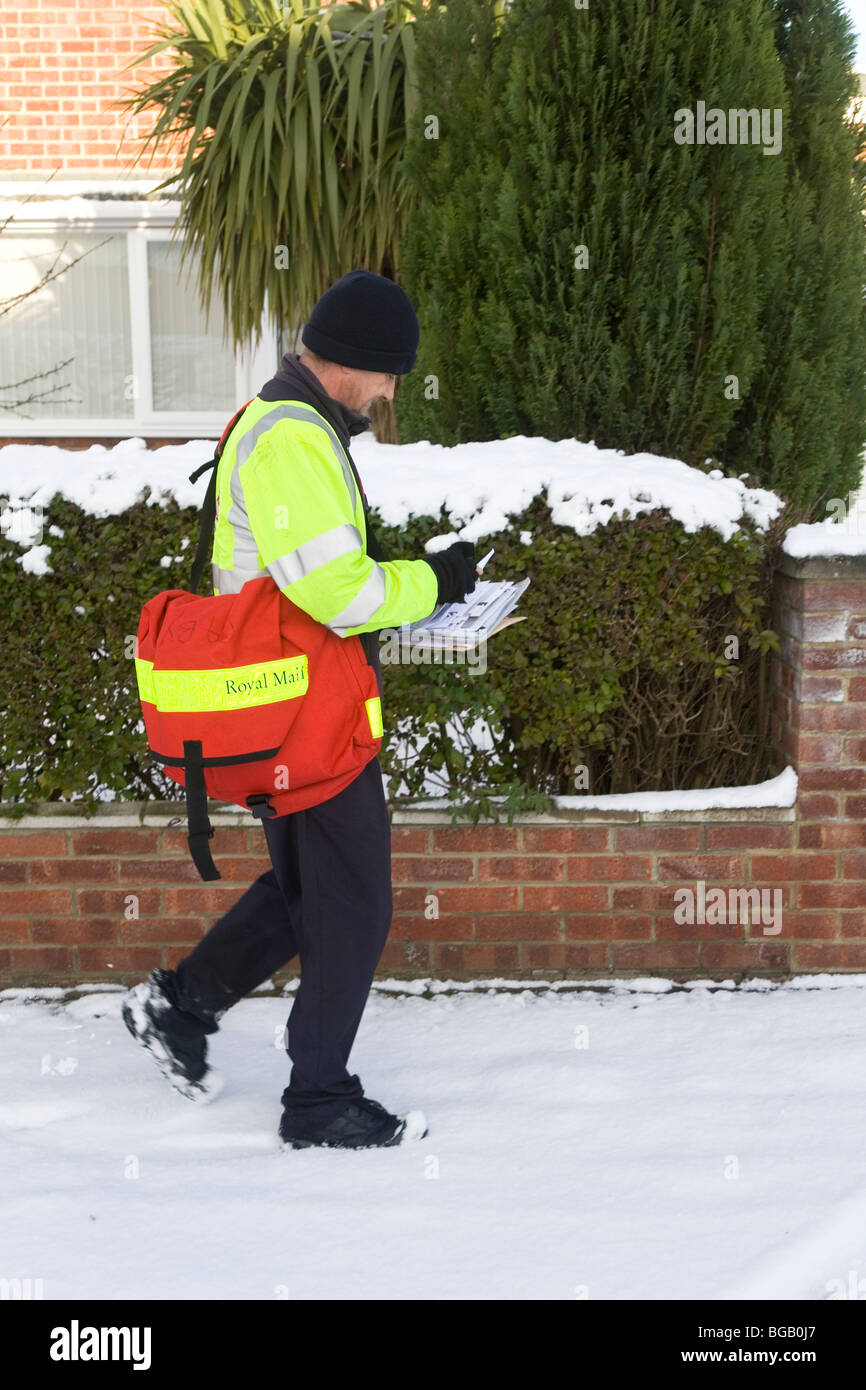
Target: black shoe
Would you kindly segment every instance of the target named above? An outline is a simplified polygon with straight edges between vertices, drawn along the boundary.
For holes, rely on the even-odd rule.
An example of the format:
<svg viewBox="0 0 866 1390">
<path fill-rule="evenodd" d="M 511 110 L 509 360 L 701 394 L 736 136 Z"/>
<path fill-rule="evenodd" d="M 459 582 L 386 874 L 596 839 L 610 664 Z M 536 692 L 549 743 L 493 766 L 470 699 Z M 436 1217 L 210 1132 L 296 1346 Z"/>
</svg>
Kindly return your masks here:
<svg viewBox="0 0 866 1390">
<path fill-rule="evenodd" d="M 165 971 L 155 968 L 147 981 L 131 989 L 125 997 L 121 1012 L 124 1023 L 131 1034 L 150 1054 L 161 1072 L 178 1092 L 188 1098 L 200 1101 L 210 1100 L 222 1090 L 223 1076 L 208 1065 L 206 1060 L 207 1046 L 205 1034 L 197 1028 L 194 1020 L 178 1011 L 165 991 Z"/>
<path fill-rule="evenodd" d="M 428 1132 L 422 1111 L 411 1111 L 404 1118 L 391 1114 L 379 1103 L 366 1097 L 362 1097 L 349 1105 L 334 1121 L 308 1136 L 296 1137 L 287 1131 L 287 1116 L 285 1110 L 280 1125 L 280 1138 L 294 1150 L 317 1146 L 339 1148 L 354 1148 L 389 1147 L 424 1138 Z"/>
</svg>

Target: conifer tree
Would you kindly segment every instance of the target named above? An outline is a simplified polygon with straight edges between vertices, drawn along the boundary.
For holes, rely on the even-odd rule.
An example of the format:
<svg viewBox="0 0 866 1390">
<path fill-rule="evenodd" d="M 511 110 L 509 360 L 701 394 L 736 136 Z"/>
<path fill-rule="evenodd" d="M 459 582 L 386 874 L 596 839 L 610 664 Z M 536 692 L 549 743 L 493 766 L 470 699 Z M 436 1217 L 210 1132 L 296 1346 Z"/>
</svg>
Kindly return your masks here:
<svg viewBox="0 0 866 1390">
<path fill-rule="evenodd" d="M 629 0 L 577 9 L 572 0 L 514 0 L 497 35 L 484 0 L 455 0 L 435 7 L 418 24 L 419 123 L 406 156 L 417 199 L 404 259 L 404 282 L 418 305 L 423 329 L 418 367 L 401 388 L 397 406 L 402 437 L 454 442 L 522 434 L 595 440 L 599 445 L 678 456 L 698 465 L 711 455 L 738 472 L 749 471 L 801 503 L 854 479 L 863 430 L 862 372 L 863 348 L 861 193 L 852 176 L 856 138 L 844 125 L 851 61 L 838 0 L 783 1 Z M 439 115 L 438 140 L 424 139 L 421 112 Z M 782 137 L 778 145 L 759 124 L 762 111 Z M 693 143 L 680 143 L 689 111 L 694 116 Z M 823 312 L 818 284 L 829 278 L 833 285 Z"/>
<path fill-rule="evenodd" d="M 407 218 L 409 250 L 403 261 L 402 282 L 415 301 L 422 329 L 417 365 L 401 386 L 394 406 L 402 438 L 428 438 L 441 442 L 488 438 L 483 392 L 484 382 L 479 370 L 478 305 L 490 285 L 478 220 L 495 198 L 502 173 L 500 101 L 493 69 L 498 24 L 490 0 L 431 0 L 429 12 L 417 24 L 416 70 L 417 94 L 415 129 L 403 159 L 411 198 Z"/>
<path fill-rule="evenodd" d="M 784 255 L 774 259 L 768 270 L 774 281 L 761 321 L 761 335 L 767 347 L 764 362 L 724 447 L 723 458 L 736 471 L 755 469 L 763 481 L 823 517 L 829 498 L 844 497 L 860 483 L 866 414 L 866 314 L 864 308 L 864 126 L 846 117 L 858 92 L 853 66 L 856 44 L 850 18 L 839 0 L 774 0 L 776 44 L 783 66 L 790 105 L 783 145 L 786 174 Z"/>
</svg>

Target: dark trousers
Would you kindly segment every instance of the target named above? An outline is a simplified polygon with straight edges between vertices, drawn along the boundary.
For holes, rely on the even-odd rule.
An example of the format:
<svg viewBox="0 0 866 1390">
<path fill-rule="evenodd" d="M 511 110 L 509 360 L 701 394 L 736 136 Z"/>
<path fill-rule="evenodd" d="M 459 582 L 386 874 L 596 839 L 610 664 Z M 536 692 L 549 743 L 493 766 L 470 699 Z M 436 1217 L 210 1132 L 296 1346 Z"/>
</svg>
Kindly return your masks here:
<svg viewBox="0 0 866 1390">
<path fill-rule="evenodd" d="M 389 823 L 378 760 L 374 758 L 343 792 L 313 808 L 262 822 L 272 865 L 215 925 L 176 969 L 174 980 L 177 1006 L 201 1021 L 206 1032 L 216 1031 L 218 1016 L 299 955 L 301 979 L 289 1017 L 287 1050 L 293 1064 L 289 1084 L 282 1095 L 287 1127 L 294 1137 L 303 1137 L 343 1112 L 350 1101 L 365 1094 L 358 1076 L 347 1071 L 347 1063 L 378 963 L 389 932 L 392 910 Z"/>
</svg>

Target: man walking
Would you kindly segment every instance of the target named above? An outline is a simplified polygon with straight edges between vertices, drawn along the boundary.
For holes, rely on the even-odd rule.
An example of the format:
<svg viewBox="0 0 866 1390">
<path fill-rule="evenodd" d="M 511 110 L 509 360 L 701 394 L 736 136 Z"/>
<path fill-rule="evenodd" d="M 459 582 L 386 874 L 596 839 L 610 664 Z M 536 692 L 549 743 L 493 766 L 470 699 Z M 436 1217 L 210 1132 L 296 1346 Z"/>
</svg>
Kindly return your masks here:
<svg viewBox="0 0 866 1390">
<path fill-rule="evenodd" d="M 338 795 L 310 809 L 261 821 L 272 865 L 173 970 L 157 969 L 123 1001 L 123 1021 L 178 1091 L 193 1099 L 210 1099 L 222 1084 L 207 1062 L 207 1039 L 228 1009 L 298 955 L 301 978 L 287 1027 L 291 1075 L 283 1094 L 279 1136 L 293 1148 L 392 1146 L 427 1133 L 421 1111 L 398 1117 L 367 1096 L 347 1063 L 391 922 L 390 829 L 379 764 L 375 758 Z M 212 561 L 214 593 L 232 593 L 267 571 L 290 601 L 343 638 L 358 634 L 381 687 L 377 632 L 425 617 L 440 603 L 462 600 L 476 585 L 474 546 L 464 541 L 424 560 L 387 561 L 366 521 L 366 497 L 349 452 L 350 438 L 371 425 L 364 411 L 378 398 L 392 399 L 396 378 L 410 371 L 416 358 L 420 327 L 410 300 L 396 283 L 365 270 L 352 270 L 318 300 L 301 335 L 305 353 L 289 353 L 228 435 L 217 472 L 217 514 Z"/>
</svg>

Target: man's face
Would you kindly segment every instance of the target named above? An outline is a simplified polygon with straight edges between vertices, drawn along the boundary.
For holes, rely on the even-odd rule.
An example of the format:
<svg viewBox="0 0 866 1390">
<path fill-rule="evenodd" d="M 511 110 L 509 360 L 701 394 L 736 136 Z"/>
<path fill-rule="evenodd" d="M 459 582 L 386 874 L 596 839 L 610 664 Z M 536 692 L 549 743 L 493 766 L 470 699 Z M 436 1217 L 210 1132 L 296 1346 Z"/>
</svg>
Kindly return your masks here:
<svg viewBox="0 0 866 1390">
<path fill-rule="evenodd" d="M 363 414 L 367 414 L 371 404 L 378 399 L 392 400 L 397 377 L 393 374 L 374 372 L 353 368 L 343 368 L 344 376 L 344 387 L 340 399 L 351 408 Z"/>
</svg>

